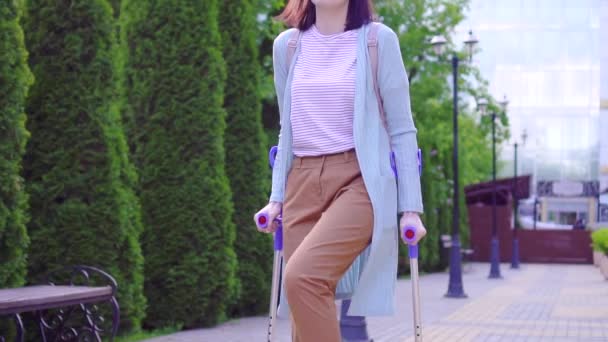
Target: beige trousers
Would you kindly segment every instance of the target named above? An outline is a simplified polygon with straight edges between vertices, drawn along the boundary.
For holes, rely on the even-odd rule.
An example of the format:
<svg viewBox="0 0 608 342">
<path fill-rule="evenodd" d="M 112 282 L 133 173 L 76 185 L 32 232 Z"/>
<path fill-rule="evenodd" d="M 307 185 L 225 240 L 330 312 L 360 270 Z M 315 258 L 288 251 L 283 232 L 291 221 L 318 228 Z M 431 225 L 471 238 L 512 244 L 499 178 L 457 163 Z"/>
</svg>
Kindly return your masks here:
<svg viewBox="0 0 608 342">
<path fill-rule="evenodd" d="M 370 244 L 373 227 L 373 212 L 371 203 L 362 178 L 361 173 L 354 150 L 328 156 L 295 158 L 287 180 L 286 193 L 283 210 L 285 270 L 284 277 L 286 295 L 290 306 L 292 322 L 292 342 L 340 342 L 341 340 L 334 297 L 337 284 L 354 260 Z"/>
</svg>

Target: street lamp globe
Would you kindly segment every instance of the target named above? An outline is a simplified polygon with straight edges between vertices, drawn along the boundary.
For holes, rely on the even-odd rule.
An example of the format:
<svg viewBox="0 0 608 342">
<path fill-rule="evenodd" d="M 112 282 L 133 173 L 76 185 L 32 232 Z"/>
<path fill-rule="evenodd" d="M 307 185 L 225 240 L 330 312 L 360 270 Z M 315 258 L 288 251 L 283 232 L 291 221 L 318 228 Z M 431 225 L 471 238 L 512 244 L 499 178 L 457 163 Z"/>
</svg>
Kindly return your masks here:
<svg viewBox="0 0 608 342">
<path fill-rule="evenodd" d="M 487 99 L 483 98 L 480 98 L 477 102 L 478 111 L 483 115 L 485 115 L 487 111 L 488 106 L 488 102 Z"/>
<path fill-rule="evenodd" d="M 479 42 L 479 41 L 475 35 L 473 33 L 470 29 L 468 39 L 464 41 L 464 42 L 466 46 L 467 47 L 469 60 L 472 60 L 473 52 L 474 48 Z"/>
<path fill-rule="evenodd" d="M 440 56 L 444 54 L 447 41 L 444 36 L 434 36 L 431 40 L 430 44 L 432 45 L 434 50 L 436 54 Z"/>
<path fill-rule="evenodd" d="M 502 101 L 499 101 L 499 103 L 504 112 L 506 112 L 509 102 L 506 95 L 504 95 Z"/>
</svg>

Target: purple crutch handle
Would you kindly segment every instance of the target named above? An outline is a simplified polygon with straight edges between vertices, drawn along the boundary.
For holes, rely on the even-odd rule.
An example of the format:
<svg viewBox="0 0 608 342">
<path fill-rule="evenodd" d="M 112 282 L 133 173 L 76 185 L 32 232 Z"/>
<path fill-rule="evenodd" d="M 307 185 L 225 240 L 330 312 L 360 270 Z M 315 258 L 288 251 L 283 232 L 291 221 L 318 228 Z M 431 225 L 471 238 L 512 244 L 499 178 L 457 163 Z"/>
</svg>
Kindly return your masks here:
<svg viewBox="0 0 608 342">
<path fill-rule="evenodd" d="M 419 173 L 422 174 L 422 150 L 420 149 L 418 149 L 417 154 L 417 159 L 418 163 Z"/>
<path fill-rule="evenodd" d="M 264 212 L 262 213 L 258 213 L 255 218 L 256 224 L 259 229 L 264 229 L 268 227 L 269 223 L 269 217 L 268 213 Z"/>
<path fill-rule="evenodd" d="M 274 249 L 279 251 L 283 249 L 283 243 L 282 220 L 280 216 L 273 220 L 278 223 L 278 227 L 274 235 Z M 257 214 L 255 218 L 256 224 L 259 229 L 264 229 L 268 227 L 269 223 L 269 216 L 267 212 L 264 212 Z"/>
<path fill-rule="evenodd" d="M 278 227 L 274 234 L 274 251 L 281 251 L 283 248 L 283 235 L 282 218 L 282 214 L 275 218 L 275 220 L 278 224 Z M 269 164 L 271 169 L 273 169 L 276 158 L 278 151 L 278 146 L 273 146 L 269 151 Z M 266 221 L 270 220 L 269 219 L 267 213 L 263 213 L 262 215 L 266 215 Z"/>
<path fill-rule="evenodd" d="M 394 173 L 396 179 L 398 179 L 398 173 L 396 163 L 396 159 L 394 151 L 391 151 L 390 155 L 390 159 L 391 167 Z M 417 155 L 417 163 L 420 175 L 421 173 L 422 175 L 422 150 L 418 148 Z"/>
<path fill-rule="evenodd" d="M 279 225 L 274 235 L 274 250 L 277 251 L 282 251 L 283 247 L 283 229 L 281 221 L 279 221 Z"/>
<path fill-rule="evenodd" d="M 391 167 L 394 173 L 396 179 L 398 179 L 398 173 L 396 163 L 396 159 L 394 151 L 391 151 L 390 155 L 390 159 Z"/>
<path fill-rule="evenodd" d="M 278 146 L 273 146 L 269 151 L 269 164 L 271 169 L 273 169 L 276 156 L 278 152 Z"/>
<path fill-rule="evenodd" d="M 414 243 L 416 240 L 416 228 L 413 226 L 405 226 L 403 229 L 403 236 L 408 245 L 409 257 L 412 258 L 418 258 L 418 245 Z"/>
</svg>

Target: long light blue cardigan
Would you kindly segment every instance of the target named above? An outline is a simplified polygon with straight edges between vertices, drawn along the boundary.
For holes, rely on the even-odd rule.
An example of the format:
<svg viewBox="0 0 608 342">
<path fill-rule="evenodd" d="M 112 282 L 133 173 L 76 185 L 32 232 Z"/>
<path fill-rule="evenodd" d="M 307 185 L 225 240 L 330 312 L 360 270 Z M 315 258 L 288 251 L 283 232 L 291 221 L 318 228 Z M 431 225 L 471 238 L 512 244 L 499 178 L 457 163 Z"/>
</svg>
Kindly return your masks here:
<svg viewBox="0 0 608 342">
<path fill-rule="evenodd" d="M 371 244 L 355 261 L 338 284 L 337 298 L 352 298 L 349 314 L 369 316 L 380 315 L 390 315 L 394 312 L 393 301 L 397 272 L 398 242 L 397 213 L 405 211 L 423 212 L 417 157 L 416 129 L 411 115 L 408 78 L 404 66 L 397 36 L 390 28 L 381 24 L 378 30 L 378 82 L 386 117 L 387 129 L 383 124 L 378 108 L 367 44 L 367 36 L 370 25 L 366 25 L 358 29 L 356 80 L 353 132 L 357 157 L 374 212 L 374 224 Z M 292 72 L 300 51 L 300 45 L 296 49 L 291 65 L 287 65 L 287 47 L 294 28 L 281 33 L 275 40 L 273 52 L 274 78 L 280 112 L 279 150 L 273 172 L 271 201 L 283 202 L 287 177 L 293 160 L 292 143 L 292 129 L 290 120 Z M 397 184 L 390 163 L 390 151 L 395 151 L 399 178 Z M 285 300 L 281 305 L 283 313 L 287 306 Z"/>
</svg>

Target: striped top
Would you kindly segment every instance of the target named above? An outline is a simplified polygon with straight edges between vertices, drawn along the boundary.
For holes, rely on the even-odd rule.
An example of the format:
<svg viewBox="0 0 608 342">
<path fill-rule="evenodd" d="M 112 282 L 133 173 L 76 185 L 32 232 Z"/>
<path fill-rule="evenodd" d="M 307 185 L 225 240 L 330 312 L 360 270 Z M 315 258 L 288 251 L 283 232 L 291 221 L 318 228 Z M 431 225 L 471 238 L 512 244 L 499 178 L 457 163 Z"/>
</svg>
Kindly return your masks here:
<svg viewBox="0 0 608 342">
<path fill-rule="evenodd" d="M 291 114 L 293 137 L 293 153 L 298 157 L 315 156 L 343 152 L 354 148 L 353 129 L 357 32 L 353 30 L 330 35 L 322 35 L 314 24 L 310 29 L 302 33 L 301 40 L 301 52 L 298 57 L 294 71 L 292 90 Z"/>
</svg>

